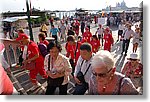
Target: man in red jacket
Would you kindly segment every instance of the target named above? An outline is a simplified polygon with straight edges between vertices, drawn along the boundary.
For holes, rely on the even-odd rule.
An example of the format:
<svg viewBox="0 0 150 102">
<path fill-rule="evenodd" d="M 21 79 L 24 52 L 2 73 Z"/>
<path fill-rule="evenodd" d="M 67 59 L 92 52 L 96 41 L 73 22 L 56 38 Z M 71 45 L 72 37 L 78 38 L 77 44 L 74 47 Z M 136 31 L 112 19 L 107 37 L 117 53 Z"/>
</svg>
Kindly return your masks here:
<svg viewBox="0 0 150 102">
<path fill-rule="evenodd" d="M 44 57 L 40 54 L 39 53 L 39 49 L 36 43 L 25 37 L 24 37 L 20 39 L 21 43 L 24 45 L 23 58 L 24 59 L 23 64 L 25 65 L 32 62 L 33 64 L 33 62 L 35 63 L 35 67 L 34 69 L 30 68 L 26 68 L 30 71 L 29 76 L 30 74 L 30 79 L 34 86 L 41 86 L 39 82 L 37 81 L 36 77 L 38 73 L 44 78 L 47 78 L 48 77 L 44 68 Z"/>
</svg>

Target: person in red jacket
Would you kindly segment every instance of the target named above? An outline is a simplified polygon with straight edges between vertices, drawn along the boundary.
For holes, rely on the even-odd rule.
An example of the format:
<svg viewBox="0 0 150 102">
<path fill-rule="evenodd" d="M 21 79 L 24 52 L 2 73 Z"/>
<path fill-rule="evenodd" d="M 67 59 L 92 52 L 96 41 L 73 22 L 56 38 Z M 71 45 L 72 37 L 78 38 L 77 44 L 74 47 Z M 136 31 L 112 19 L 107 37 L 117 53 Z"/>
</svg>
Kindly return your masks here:
<svg viewBox="0 0 150 102">
<path fill-rule="evenodd" d="M 76 18 L 75 27 L 75 29 L 76 27 L 75 32 L 78 37 L 79 33 L 79 28 L 80 24 L 78 20 Z"/>
<path fill-rule="evenodd" d="M 96 35 L 93 35 L 92 38 L 91 42 L 92 48 L 92 52 L 94 53 L 98 52 L 98 51 L 100 47 L 100 41 Z"/>
<path fill-rule="evenodd" d="M 33 84 L 35 87 L 40 86 L 41 86 L 39 82 L 37 81 L 36 77 L 38 73 L 44 78 L 47 78 L 48 77 L 44 68 L 44 58 L 40 53 L 39 55 L 39 50 L 37 44 L 29 39 L 25 38 L 21 38 L 23 39 L 20 39 L 21 43 L 24 45 L 23 58 L 24 59 L 23 64 L 25 65 L 29 63 L 33 62 L 35 63 L 35 67 L 34 69 L 30 68 L 26 68 L 29 69 L 30 73 L 29 72 L 30 79 Z"/>
<path fill-rule="evenodd" d="M 69 60 L 72 67 L 72 75 L 74 73 L 75 67 L 78 59 L 80 55 L 80 50 L 81 42 L 77 42 L 75 41 L 75 37 L 73 35 L 69 35 L 67 39 L 67 44 L 66 49 L 67 53 L 66 56 L 71 58 L 69 59 L 71 60 Z"/>
<path fill-rule="evenodd" d="M 105 30 L 104 35 L 104 39 L 105 41 L 104 46 L 104 50 L 108 50 L 110 53 L 111 49 L 111 44 L 112 46 L 114 42 L 111 32 L 110 34 L 110 29 L 107 27 Z"/>
<path fill-rule="evenodd" d="M 89 30 L 88 26 L 87 28 L 86 26 L 85 31 L 83 34 L 83 36 L 82 43 L 86 42 L 90 43 L 91 42 L 92 34 Z"/>
</svg>

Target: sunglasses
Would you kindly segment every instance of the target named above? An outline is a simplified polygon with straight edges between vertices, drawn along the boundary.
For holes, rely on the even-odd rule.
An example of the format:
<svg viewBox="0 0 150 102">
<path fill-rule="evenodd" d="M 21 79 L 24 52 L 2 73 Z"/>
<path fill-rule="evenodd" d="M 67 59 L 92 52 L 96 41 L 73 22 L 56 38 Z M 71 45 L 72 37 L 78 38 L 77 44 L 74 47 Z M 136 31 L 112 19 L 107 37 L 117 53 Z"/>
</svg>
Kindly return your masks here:
<svg viewBox="0 0 150 102">
<path fill-rule="evenodd" d="M 132 61 L 137 61 L 137 59 L 129 59 Z"/>
<path fill-rule="evenodd" d="M 93 75 L 97 77 L 97 76 L 100 77 L 106 77 L 108 73 L 113 69 L 111 68 L 108 72 L 104 73 L 99 73 L 93 72 Z"/>
</svg>

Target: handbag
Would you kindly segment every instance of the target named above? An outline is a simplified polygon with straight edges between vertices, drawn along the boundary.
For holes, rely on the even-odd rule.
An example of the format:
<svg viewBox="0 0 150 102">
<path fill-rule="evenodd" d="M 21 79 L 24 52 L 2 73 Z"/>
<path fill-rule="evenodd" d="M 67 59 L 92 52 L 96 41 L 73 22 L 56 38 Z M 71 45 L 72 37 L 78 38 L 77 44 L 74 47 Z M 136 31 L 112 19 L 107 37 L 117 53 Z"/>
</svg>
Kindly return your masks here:
<svg viewBox="0 0 150 102">
<path fill-rule="evenodd" d="M 76 77 L 80 80 L 81 84 L 77 84 L 77 82 L 75 86 L 76 86 L 74 91 L 73 94 L 74 95 L 85 95 L 83 94 L 87 91 L 85 90 L 88 90 L 89 86 L 87 82 L 86 82 L 84 77 L 86 74 L 88 70 L 91 65 L 90 63 L 85 73 L 84 74 L 81 72 L 81 68 L 84 61 L 84 59 L 81 64 L 80 70 L 77 75 Z"/>
<path fill-rule="evenodd" d="M 80 71 L 79 71 L 76 77 L 80 80 L 81 83 L 84 83 L 85 81 L 83 73 Z"/>
<path fill-rule="evenodd" d="M 36 64 L 35 60 L 30 62 L 29 62 L 25 64 L 23 64 L 22 68 L 26 69 L 27 70 L 32 70 L 36 68 Z"/>
<path fill-rule="evenodd" d="M 77 75 L 76 77 L 78 78 L 81 83 L 85 83 L 86 82 L 84 77 L 86 74 L 88 70 L 91 65 L 90 63 L 85 73 L 83 74 L 81 71 L 81 67 L 80 70 Z M 81 66 L 83 63 L 82 61 L 82 63 Z M 84 60 L 83 59 L 83 61 L 84 61 Z"/>
<path fill-rule="evenodd" d="M 85 90 L 88 90 L 89 86 L 88 83 L 84 82 L 86 83 L 79 84 L 75 84 L 76 88 L 75 86 L 75 91 L 74 89 L 73 95 L 85 95 L 83 94 L 87 91 Z"/>
</svg>

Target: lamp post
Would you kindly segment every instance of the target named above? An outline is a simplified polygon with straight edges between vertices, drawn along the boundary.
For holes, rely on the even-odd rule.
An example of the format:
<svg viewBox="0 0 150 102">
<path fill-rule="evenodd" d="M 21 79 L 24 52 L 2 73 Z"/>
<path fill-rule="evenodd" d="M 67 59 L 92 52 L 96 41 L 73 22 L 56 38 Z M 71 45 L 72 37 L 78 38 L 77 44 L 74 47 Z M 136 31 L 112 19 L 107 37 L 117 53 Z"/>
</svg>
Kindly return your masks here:
<svg viewBox="0 0 150 102">
<path fill-rule="evenodd" d="M 34 41 L 33 36 L 31 25 L 30 14 L 29 6 L 28 1 L 29 0 L 26 0 L 27 12 L 28 20 L 29 32 L 30 36 L 30 40 Z"/>
</svg>

